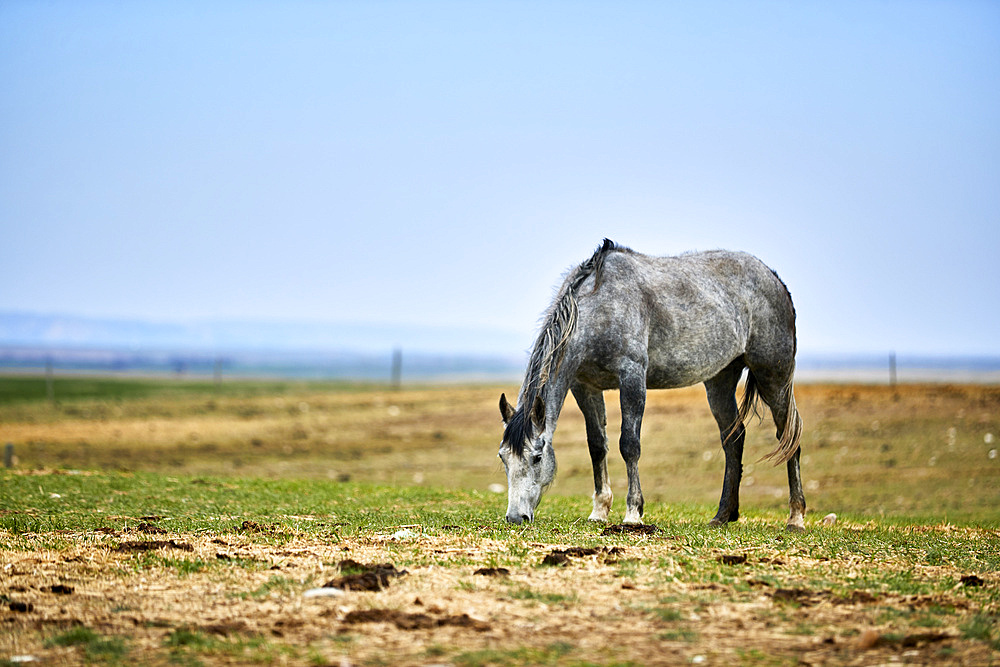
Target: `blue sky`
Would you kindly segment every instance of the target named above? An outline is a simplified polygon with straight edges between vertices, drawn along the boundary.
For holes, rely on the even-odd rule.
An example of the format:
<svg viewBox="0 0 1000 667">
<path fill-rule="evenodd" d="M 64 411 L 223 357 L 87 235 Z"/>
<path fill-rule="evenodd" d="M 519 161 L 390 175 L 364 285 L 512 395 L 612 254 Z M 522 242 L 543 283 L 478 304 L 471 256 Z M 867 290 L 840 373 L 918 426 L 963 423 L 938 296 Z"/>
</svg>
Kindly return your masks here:
<svg viewBox="0 0 1000 667">
<path fill-rule="evenodd" d="M 11 1 L 0 9 L 0 310 L 173 321 L 205 319 L 431 324 L 508 331 L 526 347 L 563 271 L 587 257 L 605 236 L 652 255 L 722 247 L 752 251 L 781 274 L 797 302 L 800 349 L 810 353 L 1000 354 L 1000 3 L 986 2 L 69 2 Z"/>
</svg>

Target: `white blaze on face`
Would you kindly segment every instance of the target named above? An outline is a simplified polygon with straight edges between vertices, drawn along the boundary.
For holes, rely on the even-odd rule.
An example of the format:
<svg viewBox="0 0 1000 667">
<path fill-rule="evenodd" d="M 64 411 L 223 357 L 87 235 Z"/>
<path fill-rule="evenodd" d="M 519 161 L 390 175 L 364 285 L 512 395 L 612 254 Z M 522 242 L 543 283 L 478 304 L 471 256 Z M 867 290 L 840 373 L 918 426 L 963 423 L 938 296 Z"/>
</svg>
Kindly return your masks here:
<svg viewBox="0 0 1000 667">
<path fill-rule="evenodd" d="M 516 456 L 506 447 L 501 447 L 500 457 L 504 464 L 508 481 L 508 505 L 506 517 L 509 522 L 519 524 L 525 521 L 531 521 L 541 495 L 540 485 L 535 482 L 536 475 L 529 461 L 525 458 Z"/>
<path fill-rule="evenodd" d="M 552 482 L 555 474 L 555 458 L 552 446 L 546 443 L 540 447 L 541 454 L 530 454 L 527 450 L 522 458 L 513 454 L 508 447 L 501 446 L 500 457 L 504 464 L 508 480 L 508 505 L 506 517 L 509 522 L 517 524 L 533 520 L 535 511 L 544 492 Z"/>
</svg>

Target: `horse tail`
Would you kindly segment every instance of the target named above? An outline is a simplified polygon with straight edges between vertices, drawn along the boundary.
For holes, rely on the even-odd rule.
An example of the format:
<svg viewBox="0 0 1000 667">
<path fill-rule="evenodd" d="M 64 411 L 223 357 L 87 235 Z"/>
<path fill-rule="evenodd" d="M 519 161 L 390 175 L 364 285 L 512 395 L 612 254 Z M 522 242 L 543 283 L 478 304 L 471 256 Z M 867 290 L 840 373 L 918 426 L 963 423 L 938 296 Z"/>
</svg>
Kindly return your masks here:
<svg viewBox="0 0 1000 667">
<path fill-rule="evenodd" d="M 803 424 L 796 405 L 793 382 L 794 374 L 794 358 L 797 351 L 796 314 L 794 303 L 786 284 L 775 271 L 770 270 L 787 300 L 788 314 L 788 326 L 792 347 L 791 353 L 792 369 L 788 376 L 787 382 L 776 395 L 777 402 L 784 402 L 785 414 L 785 419 L 778 436 L 779 443 L 775 449 L 760 459 L 773 461 L 774 465 L 785 463 L 795 455 L 799 448 Z M 744 418 L 746 413 L 741 406 L 740 414 Z M 744 403 L 748 400 L 745 395 Z"/>
<path fill-rule="evenodd" d="M 755 377 L 752 371 L 748 370 L 742 399 L 739 405 L 737 416 L 725 437 L 727 442 L 732 438 L 736 436 L 740 430 L 745 424 L 752 412 L 758 419 L 762 418 L 760 410 L 760 398 Z"/>
<path fill-rule="evenodd" d="M 799 448 L 803 425 L 801 418 L 798 412 L 795 400 L 792 380 L 790 379 L 784 390 L 784 396 L 786 413 L 785 422 L 781 431 L 777 447 L 760 459 L 773 461 L 774 465 L 785 463 L 793 457 Z"/>
<path fill-rule="evenodd" d="M 787 462 L 799 448 L 799 443 L 803 428 L 803 424 L 796 405 L 793 388 L 793 384 L 790 379 L 782 393 L 786 409 L 786 416 L 777 447 L 772 451 L 757 461 L 771 460 L 776 465 Z M 752 371 L 748 371 L 743 396 L 739 405 L 737 417 L 725 439 L 733 438 L 752 413 L 758 419 L 762 418 L 762 412 L 760 406 L 762 401 L 756 379 Z"/>
</svg>

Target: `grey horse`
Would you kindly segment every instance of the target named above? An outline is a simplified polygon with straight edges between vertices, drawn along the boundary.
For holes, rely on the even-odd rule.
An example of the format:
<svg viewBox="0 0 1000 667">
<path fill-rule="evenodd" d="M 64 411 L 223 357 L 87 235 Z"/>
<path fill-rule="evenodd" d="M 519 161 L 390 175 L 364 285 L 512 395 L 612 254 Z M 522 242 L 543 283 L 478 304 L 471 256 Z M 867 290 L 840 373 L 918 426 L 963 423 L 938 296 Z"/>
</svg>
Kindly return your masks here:
<svg viewBox="0 0 1000 667">
<path fill-rule="evenodd" d="M 619 389 L 622 416 L 620 451 L 627 467 L 628 487 L 624 523 L 642 524 L 644 504 L 639 478 L 640 432 L 647 389 L 677 388 L 704 382 L 712 414 L 718 424 L 726 462 L 721 499 L 712 526 L 737 520 L 746 419 L 761 399 L 770 408 L 777 430 L 778 446 L 763 458 L 786 464 L 790 491 L 788 530 L 803 530 L 805 507 L 799 463 L 802 422 L 795 404 L 793 385 L 796 347 L 795 312 L 789 292 L 776 273 L 750 254 L 726 251 L 691 253 L 673 257 L 650 257 L 605 240 L 591 257 L 570 271 L 547 312 L 532 351 L 515 408 L 500 395 L 504 432 L 499 454 L 508 478 L 507 521 L 516 524 L 532 520 L 542 495 L 554 479 L 556 468 L 553 436 L 567 393 L 571 391 L 585 418 L 588 445 L 593 465 L 595 493 L 590 521 L 607 521 L 613 503 L 606 462 L 608 448 L 603 390 Z M 735 391 L 744 369 L 748 369 L 743 398 L 738 404 Z"/>
</svg>

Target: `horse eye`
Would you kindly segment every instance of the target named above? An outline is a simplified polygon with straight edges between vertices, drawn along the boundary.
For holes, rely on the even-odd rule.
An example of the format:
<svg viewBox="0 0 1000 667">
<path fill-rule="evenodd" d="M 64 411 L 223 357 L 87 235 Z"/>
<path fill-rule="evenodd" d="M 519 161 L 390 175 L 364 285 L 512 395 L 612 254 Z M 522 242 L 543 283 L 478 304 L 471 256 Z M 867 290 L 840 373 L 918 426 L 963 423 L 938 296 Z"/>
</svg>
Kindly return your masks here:
<svg viewBox="0 0 1000 667">
<path fill-rule="evenodd" d="M 540 454 L 537 454 L 532 457 L 532 461 L 533 465 L 538 465 L 541 463 L 542 457 Z"/>
</svg>

